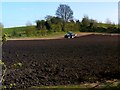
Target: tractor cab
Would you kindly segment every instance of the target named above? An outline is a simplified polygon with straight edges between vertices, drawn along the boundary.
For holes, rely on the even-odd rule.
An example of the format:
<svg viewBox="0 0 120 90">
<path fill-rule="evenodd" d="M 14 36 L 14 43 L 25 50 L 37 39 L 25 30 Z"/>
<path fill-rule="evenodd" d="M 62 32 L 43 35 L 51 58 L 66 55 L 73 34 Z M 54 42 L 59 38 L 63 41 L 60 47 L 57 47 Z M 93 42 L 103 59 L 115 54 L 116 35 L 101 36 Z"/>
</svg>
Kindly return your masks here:
<svg viewBox="0 0 120 90">
<path fill-rule="evenodd" d="M 74 38 L 78 35 L 76 34 L 74 34 L 74 33 L 70 31 L 66 34 L 65 34 L 64 38 Z"/>
</svg>

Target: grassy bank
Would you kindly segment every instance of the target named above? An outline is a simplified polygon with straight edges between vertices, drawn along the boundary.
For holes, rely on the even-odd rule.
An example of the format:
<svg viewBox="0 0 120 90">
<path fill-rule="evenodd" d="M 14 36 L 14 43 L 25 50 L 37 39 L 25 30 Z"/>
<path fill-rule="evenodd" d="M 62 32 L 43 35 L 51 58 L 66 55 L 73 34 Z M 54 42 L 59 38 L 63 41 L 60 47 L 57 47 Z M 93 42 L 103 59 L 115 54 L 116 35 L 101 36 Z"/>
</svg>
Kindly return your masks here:
<svg viewBox="0 0 120 90">
<path fill-rule="evenodd" d="M 91 90 L 95 89 L 104 90 L 119 90 L 120 88 L 120 81 L 115 82 L 113 81 L 108 81 L 110 82 L 100 83 L 85 83 L 78 85 L 67 85 L 53 86 L 34 86 L 30 88 L 37 88 L 41 89 L 40 88 L 48 89 L 51 88 L 49 89 L 61 90 L 70 89 L 75 90 L 73 89 L 86 90 Z"/>
<path fill-rule="evenodd" d="M 116 28 L 117 26 L 117 25 L 113 27 L 112 26 L 109 28 L 107 27 L 111 25 L 108 24 L 98 23 L 98 26 L 95 28 L 90 28 L 88 27 L 84 28 L 86 27 L 81 27 L 78 29 L 75 28 L 71 29 L 70 28 L 68 25 L 69 28 L 66 28 L 64 32 L 61 30 L 60 30 L 57 28 L 49 30 L 45 29 L 38 30 L 36 27 L 37 26 L 27 26 L 15 27 L 7 28 L 3 28 L 2 33 L 4 34 L 5 32 L 8 36 L 8 38 L 51 38 L 62 37 L 69 31 L 71 31 L 77 34 L 86 33 L 118 33 L 119 31 L 120 30 Z"/>
</svg>

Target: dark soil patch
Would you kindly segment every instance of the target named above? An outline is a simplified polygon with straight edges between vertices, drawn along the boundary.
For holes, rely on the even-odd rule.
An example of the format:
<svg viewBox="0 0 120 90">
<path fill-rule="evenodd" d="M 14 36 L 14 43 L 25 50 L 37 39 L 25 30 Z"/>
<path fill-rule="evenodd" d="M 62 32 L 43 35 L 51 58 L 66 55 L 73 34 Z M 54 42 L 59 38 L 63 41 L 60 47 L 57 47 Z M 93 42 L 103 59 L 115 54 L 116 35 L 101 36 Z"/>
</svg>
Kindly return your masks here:
<svg viewBox="0 0 120 90">
<path fill-rule="evenodd" d="M 120 64 L 119 49 L 120 51 L 119 44 L 120 36 L 118 35 L 114 36 L 106 35 L 87 35 L 89 36 L 84 36 L 72 39 L 65 39 L 45 40 L 22 40 L 18 41 L 16 40 L 12 41 L 12 40 L 9 41 L 3 45 L 3 60 L 7 66 L 8 68 L 7 75 L 6 73 L 4 85 L 9 85 L 12 83 L 16 83 L 18 89 L 19 88 L 23 88 L 32 86 L 49 85 L 76 85 L 81 83 L 82 82 L 91 82 L 102 81 L 110 79 L 120 79 Z M 14 69 L 13 64 L 17 63 L 20 62 L 24 65 L 23 66 L 19 68 L 15 68 Z"/>
</svg>

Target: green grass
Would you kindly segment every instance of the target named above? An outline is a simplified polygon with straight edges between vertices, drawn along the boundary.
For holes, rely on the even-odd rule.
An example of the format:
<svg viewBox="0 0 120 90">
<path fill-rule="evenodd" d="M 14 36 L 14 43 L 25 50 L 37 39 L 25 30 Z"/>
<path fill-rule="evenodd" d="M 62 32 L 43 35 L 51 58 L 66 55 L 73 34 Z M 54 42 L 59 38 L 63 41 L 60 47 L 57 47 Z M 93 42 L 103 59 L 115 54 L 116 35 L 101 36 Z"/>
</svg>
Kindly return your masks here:
<svg viewBox="0 0 120 90">
<path fill-rule="evenodd" d="M 30 88 L 41 89 L 48 89 L 61 90 L 67 90 L 65 89 L 73 90 L 80 89 L 78 90 L 83 90 L 83 88 L 81 86 L 77 85 L 72 85 L 66 86 L 63 85 L 59 86 L 42 86 L 38 87 L 37 85 L 37 87 L 35 86 Z M 84 88 L 84 90 L 89 90 L 91 88 Z"/>
<path fill-rule="evenodd" d="M 109 26 L 111 26 L 111 24 L 103 23 L 98 23 L 97 25 L 100 27 L 107 28 Z M 115 27 L 118 27 L 118 25 L 115 25 Z M 114 25 L 113 23 L 112 25 Z"/>
<path fill-rule="evenodd" d="M 21 27 L 17 27 L 9 28 L 5 28 L 2 30 L 2 34 L 6 33 L 8 36 L 8 38 L 27 38 L 25 37 L 30 38 L 51 38 L 63 36 L 66 32 L 54 32 L 46 33 L 46 35 L 36 35 L 38 36 L 33 35 L 27 36 L 24 34 L 27 29 L 27 26 L 23 26 Z M 24 36 L 12 36 L 12 34 L 14 31 L 18 34 L 22 34 Z M 33 25 L 33 27 L 34 27 L 34 26 Z"/>
<path fill-rule="evenodd" d="M 48 38 L 60 37 L 66 34 L 66 32 L 53 32 L 49 33 L 47 35 L 43 36 L 37 36 L 40 37 L 43 38 L 41 37 Z"/>
<path fill-rule="evenodd" d="M 22 31 L 26 30 L 27 27 L 26 26 L 22 26 L 20 27 L 16 27 L 8 28 L 4 28 L 2 32 L 5 33 L 10 33 L 11 34 L 14 30 L 20 32 L 18 31 Z"/>
<path fill-rule="evenodd" d="M 101 84 L 96 84 L 96 85 L 101 85 L 98 88 L 93 88 L 94 86 L 91 83 L 84 83 L 79 85 L 58 85 L 58 86 L 34 86 L 30 88 L 35 88 L 35 89 L 37 88 L 37 89 L 41 89 L 44 88 L 44 89 L 54 89 L 54 90 L 66 90 L 66 89 L 74 90 L 74 89 L 76 90 L 76 89 L 79 89 L 79 90 L 93 90 L 96 89 L 97 90 L 99 89 L 99 90 L 120 90 L 120 81 L 117 81 L 118 84 L 115 84 L 115 82 L 114 83 L 109 83 L 109 82 L 101 83 Z M 94 84 L 95 85 L 95 83 Z M 101 86 L 102 85 L 102 86 Z"/>
<path fill-rule="evenodd" d="M 48 39 L 52 38 L 50 39 L 54 38 L 58 38 L 62 37 L 67 33 L 65 32 L 54 32 L 43 36 L 42 35 L 36 36 L 32 36 L 26 37 L 28 36 L 22 37 L 8 37 L 8 39 L 22 39 L 25 38 L 23 39 L 28 38 L 44 38 Z"/>
<path fill-rule="evenodd" d="M 8 39 L 11 38 L 9 39 L 22 38 L 57 38 L 62 37 L 68 32 L 47 32 L 46 35 L 36 35 L 38 36 L 33 35 L 27 36 L 24 34 L 27 29 L 27 26 L 24 26 L 20 27 L 16 27 L 8 28 L 4 28 L 2 31 L 2 33 L 6 33 L 8 35 Z M 12 35 L 14 31 L 15 31 L 17 33 L 17 35 L 18 33 L 18 36 L 13 36 Z M 75 31 L 74 33 L 81 33 L 79 31 Z M 22 34 L 22 36 L 20 36 L 19 35 L 20 34 Z M 33 27 L 34 27 L 34 26 L 33 25 Z M 37 31 L 36 30 L 36 32 L 37 32 Z"/>
<path fill-rule="evenodd" d="M 68 86 L 34 86 L 29 89 L 48 89 L 61 90 L 69 90 L 67 89 L 72 90 L 77 90 L 75 89 L 82 90 L 99 90 L 97 89 L 102 90 L 120 90 L 120 87 L 116 86 L 112 86 L 114 87 L 110 86 L 106 87 L 107 86 L 100 88 L 94 88 L 88 87 L 84 87 L 80 85 L 72 85 Z"/>
</svg>

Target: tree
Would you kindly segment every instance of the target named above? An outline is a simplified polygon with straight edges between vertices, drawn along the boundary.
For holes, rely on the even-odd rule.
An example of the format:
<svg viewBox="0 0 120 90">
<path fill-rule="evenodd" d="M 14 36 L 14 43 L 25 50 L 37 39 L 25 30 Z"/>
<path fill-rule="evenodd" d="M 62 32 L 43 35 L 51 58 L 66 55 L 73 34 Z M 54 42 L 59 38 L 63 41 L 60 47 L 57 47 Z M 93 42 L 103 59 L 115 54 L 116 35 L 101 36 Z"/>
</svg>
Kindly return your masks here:
<svg viewBox="0 0 120 90">
<path fill-rule="evenodd" d="M 56 12 L 57 17 L 61 18 L 63 22 L 62 23 L 62 31 L 64 31 L 65 23 L 65 22 L 69 22 L 68 21 L 73 19 L 73 12 L 70 7 L 71 6 L 69 6 L 65 4 L 61 4 L 58 8 Z"/>
<path fill-rule="evenodd" d="M 70 31 L 74 31 L 75 29 L 75 23 L 71 22 L 67 22 L 65 26 L 65 31 L 68 31 L 66 32 Z"/>
<path fill-rule="evenodd" d="M 88 16 L 84 16 L 84 18 L 82 20 L 82 26 L 85 27 L 89 26 L 90 23 L 89 20 Z"/>
<path fill-rule="evenodd" d="M 62 22 L 61 18 L 57 17 L 52 17 L 50 20 L 52 24 L 58 24 L 62 23 Z"/>
<path fill-rule="evenodd" d="M 45 21 L 43 20 L 36 20 L 36 27 L 38 30 L 46 28 L 45 27 Z"/>
<path fill-rule="evenodd" d="M 75 30 L 78 31 L 80 31 L 80 21 L 78 20 L 76 20 L 75 26 Z"/>
<path fill-rule="evenodd" d="M 55 31 L 61 31 L 60 28 L 61 30 L 62 19 L 58 17 L 54 16 L 47 15 L 45 18 L 46 20 L 45 25 L 47 30 L 57 32 Z M 51 29 L 52 29 L 53 30 L 51 30 Z"/>
<path fill-rule="evenodd" d="M 88 28 L 89 24 L 90 26 L 90 21 L 87 15 L 85 15 L 82 19 L 81 23 L 80 27 L 81 25 L 81 30 L 80 31 L 84 32 L 89 31 Z"/>
<path fill-rule="evenodd" d="M 46 21 L 50 21 L 52 17 L 53 19 L 53 16 L 49 15 L 48 15 L 45 17 Z"/>
<path fill-rule="evenodd" d="M 46 29 L 50 31 L 51 27 L 50 23 L 47 21 L 45 23 Z"/>
<path fill-rule="evenodd" d="M 97 21 L 92 19 L 89 20 L 90 23 L 89 28 L 92 29 L 97 27 Z"/>
<path fill-rule="evenodd" d="M 40 30 L 41 28 L 40 24 L 40 20 L 36 20 L 35 23 L 36 21 L 36 26 L 37 30 Z"/>
<path fill-rule="evenodd" d="M 61 25 L 59 24 L 52 24 L 52 26 L 51 27 L 53 32 L 57 32 L 61 31 Z"/>
<path fill-rule="evenodd" d="M 61 4 L 58 8 L 56 12 L 56 15 L 61 18 L 66 22 L 69 20 L 73 19 L 73 12 L 69 6 L 64 4 Z"/>
</svg>

